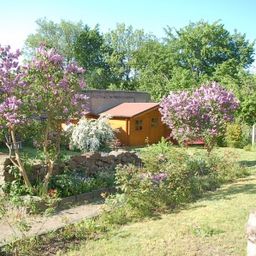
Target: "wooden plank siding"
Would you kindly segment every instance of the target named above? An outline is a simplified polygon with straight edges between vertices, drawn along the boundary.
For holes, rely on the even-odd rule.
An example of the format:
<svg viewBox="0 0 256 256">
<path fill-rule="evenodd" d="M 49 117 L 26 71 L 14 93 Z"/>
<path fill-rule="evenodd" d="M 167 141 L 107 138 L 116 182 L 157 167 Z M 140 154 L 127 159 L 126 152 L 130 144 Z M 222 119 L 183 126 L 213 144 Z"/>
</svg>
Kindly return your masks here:
<svg viewBox="0 0 256 256">
<path fill-rule="evenodd" d="M 129 144 L 128 125 L 127 126 L 128 120 L 126 119 L 118 119 L 112 118 L 109 120 L 109 124 L 115 131 L 116 137 L 123 145 L 127 145 Z"/>
<path fill-rule="evenodd" d="M 151 144 L 154 143 L 158 142 L 165 134 L 165 129 L 164 125 L 161 121 L 161 115 L 157 108 L 155 108 L 137 115 L 131 118 L 130 119 L 130 128 L 129 145 L 131 146 L 140 145 L 144 145 L 147 143 Z M 136 122 L 140 122 L 141 120 L 142 124 L 142 128 L 141 130 L 136 127 Z"/>
<path fill-rule="evenodd" d="M 169 138 L 170 130 L 161 120 L 161 115 L 159 111 L 159 105 L 155 103 L 123 103 L 103 113 L 112 116 L 109 120 L 109 124 L 115 132 L 116 138 L 120 141 L 123 146 L 139 146 L 156 143 L 160 141 L 162 137 Z M 85 118 L 92 119 L 96 119 L 99 117 L 88 113 Z M 75 124 L 79 121 L 74 119 L 73 122 Z"/>
</svg>

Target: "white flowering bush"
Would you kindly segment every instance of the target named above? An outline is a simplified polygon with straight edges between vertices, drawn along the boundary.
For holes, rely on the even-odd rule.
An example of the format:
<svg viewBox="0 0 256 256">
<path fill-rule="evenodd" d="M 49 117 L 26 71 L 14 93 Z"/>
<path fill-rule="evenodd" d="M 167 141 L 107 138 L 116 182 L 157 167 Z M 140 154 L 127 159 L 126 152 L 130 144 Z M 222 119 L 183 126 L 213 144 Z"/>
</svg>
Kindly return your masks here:
<svg viewBox="0 0 256 256">
<path fill-rule="evenodd" d="M 81 119 L 76 126 L 73 126 L 71 134 L 71 146 L 72 146 L 79 149 L 84 152 L 88 152 L 103 151 L 107 148 L 109 143 L 114 139 L 114 132 L 113 130 L 108 123 L 109 117 L 105 116 L 100 116 L 97 120 L 89 119 Z"/>
</svg>

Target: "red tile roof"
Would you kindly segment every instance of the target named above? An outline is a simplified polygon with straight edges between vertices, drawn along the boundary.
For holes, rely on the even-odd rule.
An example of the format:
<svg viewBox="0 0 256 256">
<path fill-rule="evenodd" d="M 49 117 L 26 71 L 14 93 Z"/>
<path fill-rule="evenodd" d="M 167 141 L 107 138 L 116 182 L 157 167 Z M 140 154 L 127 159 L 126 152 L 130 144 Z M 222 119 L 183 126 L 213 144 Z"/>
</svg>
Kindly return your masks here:
<svg viewBox="0 0 256 256">
<path fill-rule="evenodd" d="M 156 103 L 123 103 L 119 105 L 106 111 L 101 114 L 106 114 L 111 116 L 112 117 L 132 117 L 142 113 L 146 111 L 154 108 L 158 106 L 160 104 Z"/>
</svg>

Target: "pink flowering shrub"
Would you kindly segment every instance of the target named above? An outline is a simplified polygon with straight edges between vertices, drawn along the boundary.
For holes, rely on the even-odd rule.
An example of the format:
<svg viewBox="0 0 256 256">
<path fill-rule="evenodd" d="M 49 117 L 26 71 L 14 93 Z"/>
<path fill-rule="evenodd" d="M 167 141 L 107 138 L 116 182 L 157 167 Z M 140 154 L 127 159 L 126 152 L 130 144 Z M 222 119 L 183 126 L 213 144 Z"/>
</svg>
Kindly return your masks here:
<svg viewBox="0 0 256 256">
<path fill-rule="evenodd" d="M 228 91 L 216 82 L 205 85 L 203 85 L 198 89 L 190 93 L 185 91 L 176 93 L 172 93 L 163 99 L 160 104 L 160 110 L 163 122 L 167 124 L 172 131 L 171 136 L 181 143 L 185 142 L 187 140 L 192 140 L 200 138 L 204 140 L 208 152 L 210 153 L 218 136 L 222 135 L 225 131 L 226 124 L 234 119 L 234 115 L 239 106 L 239 102 L 232 92 Z"/>
<path fill-rule="evenodd" d="M 19 168 L 22 175 L 27 186 L 31 186 L 19 155 L 19 151 L 16 147 L 15 131 L 19 128 L 21 124 L 28 124 L 35 122 L 39 124 L 41 128 L 38 132 L 41 138 L 42 146 L 44 150 L 45 164 L 47 167 L 47 174 L 45 178 L 45 188 L 47 188 L 53 170 L 54 162 L 59 158 L 60 150 L 60 143 L 61 123 L 75 117 L 80 117 L 85 111 L 87 98 L 82 91 L 85 87 L 85 83 L 83 79 L 85 70 L 74 63 L 66 63 L 63 57 L 57 53 L 54 49 L 48 50 L 42 46 L 37 50 L 35 55 L 31 61 L 25 66 L 20 66 L 18 59 L 21 53 L 17 50 L 15 53 L 11 52 L 10 47 L 0 47 L 0 124 L 2 129 L 9 133 L 7 147 L 8 145 L 11 155 L 13 148 L 15 152 L 15 161 L 12 163 Z"/>
<path fill-rule="evenodd" d="M 22 99 L 21 101 L 22 94 L 22 90 L 26 85 L 24 82 L 23 77 L 24 75 L 19 64 L 20 51 L 18 49 L 15 53 L 11 52 L 10 46 L 4 47 L 0 47 L 0 121 L 2 128 L 9 128 L 13 125 L 19 124 L 23 118 L 23 113 L 21 113 Z"/>
<path fill-rule="evenodd" d="M 42 46 L 37 50 L 36 55 L 28 65 L 26 75 L 26 82 L 30 85 L 28 95 L 27 101 L 31 103 L 31 107 L 34 113 L 47 119 L 51 119 L 51 121 L 58 119 L 68 120 L 69 118 L 73 118 L 85 112 L 87 96 L 81 91 L 85 88 L 85 83 L 83 77 L 85 70 L 74 63 L 65 63 L 64 58 L 53 49 L 47 50 Z"/>
<path fill-rule="evenodd" d="M 26 91 L 27 84 L 24 81 L 24 73 L 22 68 L 19 64 L 20 51 L 12 52 L 10 46 L 4 47 L 0 47 L 0 121 L 1 133 L 6 135 L 6 144 L 9 150 L 10 159 L 14 165 L 18 168 L 23 178 L 26 185 L 31 186 L 30 182 L 25 169 L 20 158 L 19 150 L 17 146 L 16 138 L 16 134 L 17 126 L 23 124 L 25 120 L 26 116 L 26 110 L 24 102 L 24 91 Z"/>
<path fill-rule="evenodd" d="M 45 161 L 45 166 L 47 166 L 47 174 L 45 178 L 45 188 L 47 189 L 49 181 L 52 175 L 54 163 L 59 159 L 60 155 L 61 129 L 61 123 L 66 122 L 70 119 L 82 116 L 86 109 L 87 96 L 82 92 L 85 87 L 84 74 L 85 70 L 74 63 L 66 63 L 61 55 L 60 55 L 53 49 L 48 50 L 42 46 L 36 51 L 36 53 L 34 57 L 25 68 L 25 80 L 28 85 L 26 92 L 26 104 L 29 108 L 30 117 L 34 120 L 41 124 L 41 147 L 43 148 Z"/>
</svg>

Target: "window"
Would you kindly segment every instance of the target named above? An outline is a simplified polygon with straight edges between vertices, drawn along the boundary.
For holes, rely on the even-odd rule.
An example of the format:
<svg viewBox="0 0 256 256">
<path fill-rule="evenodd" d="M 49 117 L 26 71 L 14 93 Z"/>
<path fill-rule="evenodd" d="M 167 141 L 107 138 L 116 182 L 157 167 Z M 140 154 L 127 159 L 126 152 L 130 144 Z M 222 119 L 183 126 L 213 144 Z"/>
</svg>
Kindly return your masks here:
<svg viewBox="0 0 256 256">
<path fill-rule="evenodd" d="M 143 121 L 141 120 L 135 120 L 135 130 L 138 131 L 142 130 L 143 126 Z"/>
<path fill-rule="evenodd" d="M 157 127 L 158 125 L 158 119 L 159 118 L 155 117 L 151 119 L 151 127 Z"/>
</svg>

